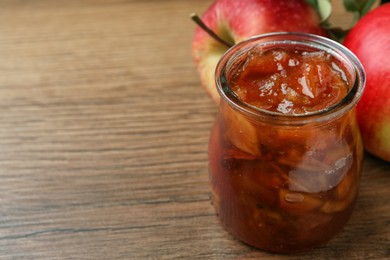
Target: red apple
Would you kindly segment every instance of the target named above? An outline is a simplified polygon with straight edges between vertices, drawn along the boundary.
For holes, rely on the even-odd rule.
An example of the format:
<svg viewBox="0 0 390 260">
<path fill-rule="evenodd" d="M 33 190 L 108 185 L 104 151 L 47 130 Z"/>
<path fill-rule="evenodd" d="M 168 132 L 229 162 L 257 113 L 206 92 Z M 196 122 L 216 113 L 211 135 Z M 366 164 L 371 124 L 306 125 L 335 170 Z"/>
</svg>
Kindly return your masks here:
<svg viewBox="0 0 390 260">
<path fill-rule="evenodd" d="M 344 45 L 357 55 L 360 60 L 366 72 L 366 87 L 362 97 L 357 106 L 357 113 L 358 121 L 362 136 L 364 145 L 367 151 L 387 161 L 390 161 L 390 4 L 386 4 L 376 8 L 360 19 L 358 23 L 354 26 L 345 39 Z"/>
<path fill-rule="evenodd" d="M 296 32 L 303 32 L 321 35 L 326 35 L 325 31 L 319 26 L 320 18 L 312 6 L 303 0 L 247 0 L 243 1 L 233 0 L 216 0 L 208 9 L 201 18 L 204 23 L 215 33 L 225 40 L 234 44 L 253 36 L 265 33 L 281 31 Z M 195 32 L 192 48 L 192 54 L 203 85 L 216 103 L 219 103 L 219 96 L 215 84 L 214 74 L 217 62 L 223 54 L 227 51 L 228 47 L 208 35 L 202 28 L 198 27 Z"/>
</svg>

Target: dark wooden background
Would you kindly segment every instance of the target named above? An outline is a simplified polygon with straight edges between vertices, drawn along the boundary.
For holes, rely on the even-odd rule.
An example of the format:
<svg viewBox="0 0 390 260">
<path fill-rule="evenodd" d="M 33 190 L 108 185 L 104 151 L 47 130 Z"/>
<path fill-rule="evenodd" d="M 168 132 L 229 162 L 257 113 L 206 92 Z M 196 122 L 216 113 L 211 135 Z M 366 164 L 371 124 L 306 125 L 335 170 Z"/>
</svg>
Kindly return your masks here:
<svg viewBox="0 0 390 260">
<path fill-rule="evenodd" d="M 381 259 L 390 258 L 390 164 L 366 155 L 360 194 L 356 209 L 345 230 L 328 244 L 306 253 L 294 256 L 271 255 L 251 248 L 234 239 L 219 225 L 209 201 L 207 166 L 207 145 L 209 132 L 217 109 L 201 87 L 190 54 L 194 25 L 187 16 L 192 12 L 202 13 L 212 1 L 154 0 L 143 1 L 131 0 L 29 0 L 0 0 L 0 259 L 285 259 Z M 339 22 L 344 23 L 345 15 L 335 15 Z"/>
</svg>

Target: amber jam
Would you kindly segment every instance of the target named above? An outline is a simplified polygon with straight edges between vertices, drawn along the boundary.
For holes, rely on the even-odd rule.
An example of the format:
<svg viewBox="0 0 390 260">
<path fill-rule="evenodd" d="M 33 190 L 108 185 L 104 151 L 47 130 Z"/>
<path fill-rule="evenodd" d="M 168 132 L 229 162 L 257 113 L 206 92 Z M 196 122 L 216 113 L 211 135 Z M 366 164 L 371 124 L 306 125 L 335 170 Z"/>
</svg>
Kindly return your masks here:
<svg viewBox="0 0 390 260">
<path fill-rule="evenodd" d="M 220 220 L 229 232 L 246 243 L 266 251 L 286 253 L 303 251 L 324 243 L 333 237 L 343 228 L 350 216 L 357 197 L 363 153 L 362 145 L 356 120 L 354 107 L 361 95 L 364 87 L 364 72 L 356 57 L 339 44 L 321 37 L 306 34 L 279 33 L 260 36 L 241 43 L 230 49 L 222 58 L 217 67 L 216 79 L 221 97 L 219 113 L 211 133 L 209 147 L 209 170 L 212 201 Z"/>
</svg>

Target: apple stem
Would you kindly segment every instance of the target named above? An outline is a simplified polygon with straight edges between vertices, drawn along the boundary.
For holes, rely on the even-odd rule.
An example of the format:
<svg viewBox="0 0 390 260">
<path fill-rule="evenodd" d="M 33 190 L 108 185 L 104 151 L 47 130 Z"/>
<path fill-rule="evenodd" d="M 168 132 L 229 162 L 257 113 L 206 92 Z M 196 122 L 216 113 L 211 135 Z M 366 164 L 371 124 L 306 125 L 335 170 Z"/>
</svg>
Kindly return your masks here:
<svg viewBox="0 0 390 260">
<path fill-rule="evenodd" d="M 220 37 L 206 25 L 196 13 L 192 13 L 190 16 L 193 21 L 199 26 L 214 39 L 222 44 L 223 44 L 230 48 L 231 47 L 235 44 L 233 44 L 231 43 L 226 41 Z"/>
</svg>

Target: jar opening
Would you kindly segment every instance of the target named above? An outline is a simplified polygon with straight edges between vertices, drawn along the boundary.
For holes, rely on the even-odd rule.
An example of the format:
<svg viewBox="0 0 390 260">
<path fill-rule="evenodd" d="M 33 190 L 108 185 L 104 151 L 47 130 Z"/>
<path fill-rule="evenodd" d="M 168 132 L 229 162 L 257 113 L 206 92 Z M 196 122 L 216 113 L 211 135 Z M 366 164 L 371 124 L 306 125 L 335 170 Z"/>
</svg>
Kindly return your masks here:
<svg viewBox="0 0 390 260">
<path fill-rule="evenodd" d="M 238 44 L 229 49 L 220 60 L 216 69 L 216 84 L 222 100 L 224 100 L 236 109 L 251 116 L 258 117 L 262 119 L 271 119 L 278 122 L 291 124 L 293 122 L 302 123 L 314 121 L 325 121 L 342 115 L 354 107 L 362 95 L 365 83 L 365 76 L 363 68 L 360 62 L 354 54 L 340 44 L 332 40 L 319 36 L 302 33 L 284 33 L 273 33 L 260 35 L 249 39 Z M 307 111 L 303 113 L 298 113 L 288 114 L 263 108 L 241 99 L 237 93 L 232 88 L 231 82 L 232 74 L 236 73 L 243 62 L 247 62 L 248 55 L 255 51 L 265 52 L 276 49 L 291 50 L 304 52 L 322 52 L 336 60 L 342 65 L 345 76 L 348 80 L 349 84 L 347 91 L 339 100 L 329 105 L 317 110 Z M 319 66 L 314 59 L 313 66 Z M 334 97 L 329 96 L 331 100 Z"/>
</svg>

